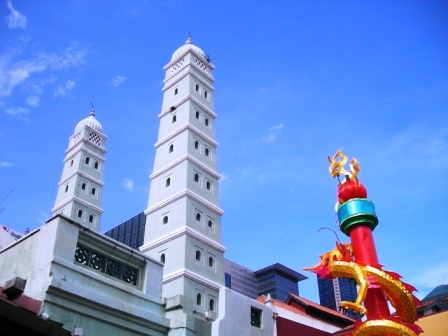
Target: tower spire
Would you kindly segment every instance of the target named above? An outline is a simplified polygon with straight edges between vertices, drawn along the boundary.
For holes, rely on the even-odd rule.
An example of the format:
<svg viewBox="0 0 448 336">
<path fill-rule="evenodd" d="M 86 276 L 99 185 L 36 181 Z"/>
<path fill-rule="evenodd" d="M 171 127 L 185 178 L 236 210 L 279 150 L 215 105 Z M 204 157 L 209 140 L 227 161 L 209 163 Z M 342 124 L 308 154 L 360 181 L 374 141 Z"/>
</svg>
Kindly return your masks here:
<svg viewBox="0 0 448 336">
<path fill-rule="evenodd" d="M 218 144 L 215 140 L 215 117 L 213 102 L 213 64 L 205 64 L 203 50 L 192 44 L 190 34 L 185 43 L 173 55 L 170 62 L 164 67 L 166 71 L 163 92 L 163 101 L 161 110 L 158 140 L 155 145 L 156 149 L 153 172 L 150 176 L 151 181 L 146 219 L 144 244 L 139 248 L 143 253 L 163 263 L 163 294 L 166 299 L 176 298 L 168 302 L 190 302 L 194 305 L 191 310 L 184 309 L 180 306 L 166 307 L 172 321 L 186 321 L 182 327 L 186 330 L 196 323 L 188 321 L 213 319 L 217 312 L 220 288 L 224 287 L 224 261 L 223 254 L 226 248 L 222 245 L 221 224 L 221 217 L 223 213 L 219 206 L 219 175 L 217 171 L 216 148 Z M 173 331 L 168 335 L 191 335 Z M 177 323 L 174 329 L 180 329 Z"/>
<path fill-rule="evenodd" d="M 97 231 L 100 230 L 101 215 L 103 211 L 101 207 L 102 201 L 103 175 L 103 171 L 105 159 L 104 156 L 106 152 L 105 145 L 107 138 L 102 132 L 102 126 L 95 118 L 95 110 L 91 102 L 92 108 L 88 117 L 80 121 L 75 128 L 74 134 L 70 138 L 68 147 L 64 161 L 64 165 L 54 208 L 52 210 L 53 215 L 61 213 L 70 218 Z"/>
</svg>

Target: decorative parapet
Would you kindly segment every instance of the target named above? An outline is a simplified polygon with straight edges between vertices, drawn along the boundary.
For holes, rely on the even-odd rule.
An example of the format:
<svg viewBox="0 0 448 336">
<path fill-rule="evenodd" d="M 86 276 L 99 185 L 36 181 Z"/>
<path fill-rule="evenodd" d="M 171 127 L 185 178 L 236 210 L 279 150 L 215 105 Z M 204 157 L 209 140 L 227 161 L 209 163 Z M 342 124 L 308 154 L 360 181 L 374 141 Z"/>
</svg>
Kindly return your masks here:
<svg viewBox="0 0 448 336">
<path fill-rule="evenodd" d="M 139 269 L 131 267 L 123 263 L 119 262 L 78 243 L 76 249 L 74 258 L 75 262 L 111 277 L 125 282 L 135 286 L 138 286 Z"/>
<path fill-rule="evenodd" d="M 75 249 L 72 258 L 74 264 L 94 272 L 109 279 L 118 281 L 123 284 L 127 285 L 140 291 L 146 292 L 145 287 L 147 285 L 147 277 L 151 277 L 151 272 L 153 260 L 150 261 L 145 255 L 108 237 L 85 230 L 80 230 Z"/>
</svg>

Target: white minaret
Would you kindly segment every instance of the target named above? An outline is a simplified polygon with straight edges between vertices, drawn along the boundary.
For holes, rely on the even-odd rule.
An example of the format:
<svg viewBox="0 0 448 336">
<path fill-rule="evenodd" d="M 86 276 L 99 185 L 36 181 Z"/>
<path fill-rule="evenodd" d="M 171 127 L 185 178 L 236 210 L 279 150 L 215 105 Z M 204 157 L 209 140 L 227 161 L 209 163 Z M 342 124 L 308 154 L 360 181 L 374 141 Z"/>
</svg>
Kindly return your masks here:
<svg viewBox="0 0 448 336">
<path fill-rule="evenodd" d="M 164 81 L 162 110 L 159 116 L 160 124 L 153 172 L 150 176 L 151 182 L 148 205 L 144 244 L 139 250 L 164 263 L 163 284 L 163 295 L 169 302 L 170 298 L 177 297 L 182 301 L 183 317 L 170 315 L 173 322 L 182 320 L 188 325 L 191 318 L 209 320 L 217 313 L 219 289 L 224 286 L 223 254 L 226 248 L 222 245 L 221 228 L 221 217 L 223 212 L 219 207 L 219 196 L 216 149 L 218 144 L 215 140 L 215 120 L 217 116 L 213 110 L 213 65 L 201 49 L 193 45 L 189 36 L 184 45 L 174 52 L 170 62 L 163 68 L 166 72 Z M 185 335 L 179 329 L 191 330 L 191 325 L 172 329 L 170 335 Z M 166 310 L 171 312 L 169 303 Z"/>
<path fill-rule="evenodd" d="M 53 215 L 62 213 L 68 217 L 97 231 L 100 231 L 101 215 L 103 211 L 101 207 L 102 201 L 103 182 L 104 156 L 106 152 L 105 145 L 107 137 L 102 132 L 102 126 L 95 118 L 95 110 L 92 109 L 90 115 L 78 123 L 73 134 L 69 139 L 69 143 L 68 148 L 65 152 L 64 166 L 61 178 L 54 208 L 52 210 Z"/>
</svg>

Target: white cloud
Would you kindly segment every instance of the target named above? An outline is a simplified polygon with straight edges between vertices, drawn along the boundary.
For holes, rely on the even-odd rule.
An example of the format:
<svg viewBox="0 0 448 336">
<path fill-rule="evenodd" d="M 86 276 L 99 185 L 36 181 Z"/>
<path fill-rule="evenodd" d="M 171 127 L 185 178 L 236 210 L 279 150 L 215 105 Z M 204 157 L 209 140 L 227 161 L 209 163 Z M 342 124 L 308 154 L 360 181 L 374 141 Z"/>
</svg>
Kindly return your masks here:
<svg viewBox="0 0 448 336">
<path fill-rule="evenodd" d="M 262 181 L 266 180 L 266 175 L 264 173 L 259 175 L 258 174 L 257 179 L 258 181 Z"/>
<path fill-rule="evenodd" d="M 116 76 L 113 80 L 113 86 L 116 87 L 122 84 L 126 79 L 126 77 L 122 76 Z"/>
<path fill-rule="evenodd" d="M 12 166 L 12 163 L 8 162 L 0 162 L 0 167 L 8 167 Z"/>
<path fill-rule="evenodd" d="M 272 131 L 279 130 L 283 128 L 284 126 L 284 125 L 282 122 L 281 124 L 273 126 L 269 129 Z"/>
<path fill-rule="evenodd" d="M 6 113 L 12 116 L 23 116 L 29 113 L 29 109 L 21 107 L 16 107 L 18 108 L 9 108 L 5 110 Z"/>
<path fill-rule="evenodd" d="M 266 137 L 264 137 L 263 136 L 262 141 L 269 143 L 275 141 L 277 137 L 276 136 L 276 135 L 272 133 L 270 134 Z"/>
<path fill-rule="evenodd" d="M 26 100 L 26 103 L 30 106 L 38 106 L 40 101 L 40 97 L 35 95 L 31 95 L 33 96 L 29 96 Z"/>
<path fill-rule="evenodd" d="M 18 11 L 13 8 L 12 3 L 11 1 L 7 1 L 7 5 L 10 10 L 10 14 L 5 17 L 5 20 L 7 24 L 9 29 L 13 29 L 20 28 L 25 29 L 27 24 L 27 20 L 26 16 L 22 14 Z"/>
<path fill-rule="evenodd" d="M 222 173 L 221 175 L 221 179 L 218 181 L 223 182 L 225 181 L 230 179 L 229 178 L 227 174 L 226 173 Z"/>
<path fill-rule="evenodd" d="M 124 178 L 123 181 L 123 187 L 128 190 L 131 191 L 133 191 L 134 183 L 133 181 L 127 178 Z"/>
<path fill-rule="evenodd" d="M 70 91 L 74 88 L 75 82 L 70 80 L 67 80 L 65 84 L 62 85 L 55 89 L 54 96 L 64 96 Z"/>
<path fill-rule="evenodd" d="M 277 135 L 276 135 L 284 126 L 284 124 L 282 122 L 281 124 L 275 125 L 269 128 L 269 135 L 265 137 L 262 138 L 261 141 L 269 143 L 273 142 L 277 139 Z"/>
<path fill-rule="evenodd" d="M 240 176 L 241 177 L 243 178 L 250 174 L 252 170 L 251 166 L 246 166 L 244 167 L 238 167 L 237 170 L 239 172 Z"/>
<path fill-rule="evenodd" d="M 31 76 L 49 71 L 50 75 L 42 80 L 44 84 L 49 83 L 54 79 L 53 72 L 73 67 L 78 67 L 84 64 L 87 53 L 87 49 L 80 49 L 75 46 L 67 47 L 62 53 L 41 53 L 35 57 L 27 60 L 23 60 L 15 61 L 14 58 L 21 52 L 17 51 L 13 53 L 0 55 L 0 97 L 8 97 L 16 87 L 25 83 Z M 42 93 L 41 87 L 39 93 Z"/>
</svg>

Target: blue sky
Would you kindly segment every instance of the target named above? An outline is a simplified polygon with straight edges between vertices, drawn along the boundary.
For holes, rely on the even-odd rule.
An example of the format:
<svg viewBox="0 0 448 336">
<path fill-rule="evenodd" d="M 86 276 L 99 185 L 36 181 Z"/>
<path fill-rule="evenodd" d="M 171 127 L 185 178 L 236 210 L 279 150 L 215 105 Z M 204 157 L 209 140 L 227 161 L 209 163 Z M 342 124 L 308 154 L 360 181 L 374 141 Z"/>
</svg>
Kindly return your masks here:
<svg viewBox="0 0 448 336">
<path fill-rule="evenodd" d="M 334 248 L 335 237 L 331 231 L 316 231 L 323 227 L 337 229 L 335 222 L 336 181 L 331 178 L 326 157 L 342 147 L 347 155 L 358 159 L 361 169 L 359 177 L 375 204 L 380 222 L 374 233 L 380 262 L 418 288 L 420 299 L 437 285 L 448 282 L 448 3 L 444 1 L 89 1 L 2 1 L 0 8 L 0 200 L 14 190 L 0 205 L 0 223 L 22 232 L 27 227 L 35 229 L 51 216 L 69 137 L 78 121 L 88 116 L 91 100 L 108 139 L 104 181 L 102 232 L 146 209 L 159 122 L 157 116 L 161 112 L 163 67 L 191 31 L 193 43 L 202 48 L 216 66 L 215 97 L 218 168 L 221 175 L 220 188 L 224 244 L 227 248 L 226 257 L 253 270 L 278 262 L 296 270 L 318 263 L 318 255 Z M 315 275 L 302 272 L 311 278 L 300 284 L 300 295 L 318 302 Z M 341 241 L 349 239 L 339 232 Z"/>
</svg>

